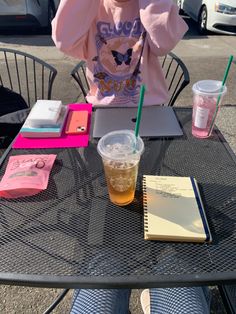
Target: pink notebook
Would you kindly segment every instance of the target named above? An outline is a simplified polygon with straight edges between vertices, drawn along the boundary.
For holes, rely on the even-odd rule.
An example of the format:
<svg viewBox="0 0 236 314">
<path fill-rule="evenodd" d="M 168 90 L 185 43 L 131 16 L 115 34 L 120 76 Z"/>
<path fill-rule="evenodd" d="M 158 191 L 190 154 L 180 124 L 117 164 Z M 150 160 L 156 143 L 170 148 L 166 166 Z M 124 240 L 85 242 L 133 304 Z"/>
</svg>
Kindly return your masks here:
<svg viewBox="0 0 236 314">
<path fill-rule="evenodd" d="M 20 149 L 43 148 L 56 148 L 79 147 L 84 147 L 88 146 L 89 137 L 90 123 L 91 123 L 92 105 L 90 104 L 69 104 L 69 110 L 75 111 L 82 110 L 86 110 L 89 112 L 88 127 L 88 133 L 83 135 L 71 135 L 65 134 L 64 130 L 63 129 L 62 136 L 58 138 L 24 138 L 20 133 L 18 136 L 12 146 L 15 149 Z"/>
</svg>

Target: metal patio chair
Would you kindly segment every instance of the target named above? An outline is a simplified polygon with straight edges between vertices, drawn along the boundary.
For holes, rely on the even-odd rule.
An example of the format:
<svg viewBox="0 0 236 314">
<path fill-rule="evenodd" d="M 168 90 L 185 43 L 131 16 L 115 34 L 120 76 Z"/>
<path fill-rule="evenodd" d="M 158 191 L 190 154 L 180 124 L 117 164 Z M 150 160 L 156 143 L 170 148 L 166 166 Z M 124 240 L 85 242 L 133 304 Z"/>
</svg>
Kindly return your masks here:
<svg viewBox="0 0 236 314">
<path fill-rule="evenodd" d="M 88 81 L 86 75 L 86 62 L 84 61 L 80 61 L 74 68 L 71 72 L 71 75 L 76 82 L 78 83 L 79 87 L 81 94 L 78 96 L 80 97 L 82 93 L 82 95 L 83 97 L 85 102 L 87 102 L 86 99 L 87 92 L 89 91 L 89 86 Z"/>
<path fill-rule="evenodd" d="M 167 106 L 173 106 L 176 100 L 183 89 L 189 84 L 190 80 L 189 73 L 187 68 L 183 61 L 176 55 L 171 52 L 165 56 L 160 59 L 161 64 L 167 84 L 168 89 L 170 98 Z M 71 75 L 78 84 L 79 87 L 85 101 L 86 101 L 86 96 L 89 89 L 89 85 L 85 74 L 86 68 L 86 64 L 84 61 L 80 61 L 71 72 Z"/>
<path fill-rule="evenodd" d="M 58 71 L 52 66 L 44 61 L 34 56 L 24 52 L 12 49 L 4 48 L 0 48 L 0 85 L 6 87 L 22 96 L 30 108 L 31 108 L 38 99 L 51 99 L 53 84 Z M 62 300 L 70 289 L 64 289 L 57 297 L 44 313 L 47 314 L 51 313 Z M 12 144 L 5 150 L 1 149 L 0 152 L 0 168 L 11 149 Z"/>
<path fill-rule="evenodd" d="M 236 285 L 234 284 L 230 285 L 218 285 L 218 288 L 223 301 L 227 314 L 236 314 Z"/>
<path fill-rule="evenodd" d="M 12 49 L 4 48 L 0 48 L 0 85 L 1 85 L 21 95 L 24 99 L 29 107 L 32 107 L 35 102 L 39 99 L 51 99 L 52 89 L 53 84 L 55 78 L 57 74 L 57 70 L 52 66 L 40 59 L 34 56 L 24 52 Z M 1 151 L 0 156 L 0 165 L 4 160 L 9 152 L 5 151 Z M 6 150 L 11 149 L 11 146 Z"/>
<path fill-rule="evenodd" d="M 186 86 L 190 83 L 190 79 L 188 70 L 186 66 L 182 60 L 176 55 L 174 53 L 170 52 L 161 60 L 162 62 L 161 64 L 165 78 L 166 80 L 169 93 L 169 101 L 167 105 L 172 107 L 175 103 L 175 102 L 179 95 Z"/>
<path fill-rule="evenodd" d="M 20 94 L 24 98 L 30 108 L 39 99 L 51 99 L 52 89 L 53 83 L 57 73 L 57 71 L 55 68 L 44 61 L 34 56 L 24 52 L 16 50 L 5 48 L 0 48 L 0 85 L 8 88 Z"/>
</svg>

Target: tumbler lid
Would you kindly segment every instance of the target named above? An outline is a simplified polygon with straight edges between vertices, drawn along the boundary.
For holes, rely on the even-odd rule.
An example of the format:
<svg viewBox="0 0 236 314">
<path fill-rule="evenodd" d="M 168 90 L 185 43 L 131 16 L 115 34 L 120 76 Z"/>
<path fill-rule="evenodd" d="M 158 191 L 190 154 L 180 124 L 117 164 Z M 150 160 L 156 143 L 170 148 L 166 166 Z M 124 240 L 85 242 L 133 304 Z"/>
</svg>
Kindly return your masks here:
<svg viewBox="0 0 236 314">
<path fill-rule="evenodd" d="M 222 86 L 222 82 L 221 81 L 213 80 L 203 80 L 195 83 L 192 88 L 193 92 L 197 94 L 210 95 L 215 95 L 222 94 L 226 93 L 227 89 L 227 87 L 226 86 Z"/>
<path fill-rule="evenodd" d="M 99 154 L 104 158 L 115 160 L 129 160 L 133 159 L 140 158 L 140 156 L 143 152 L 144 148 L 144 144 L 142 140 L 138 135 L 137 139 L 133 130 L 119 130 L 108 133 L 101 138 L 98 143 L 97 148 Z"/>
</svg>

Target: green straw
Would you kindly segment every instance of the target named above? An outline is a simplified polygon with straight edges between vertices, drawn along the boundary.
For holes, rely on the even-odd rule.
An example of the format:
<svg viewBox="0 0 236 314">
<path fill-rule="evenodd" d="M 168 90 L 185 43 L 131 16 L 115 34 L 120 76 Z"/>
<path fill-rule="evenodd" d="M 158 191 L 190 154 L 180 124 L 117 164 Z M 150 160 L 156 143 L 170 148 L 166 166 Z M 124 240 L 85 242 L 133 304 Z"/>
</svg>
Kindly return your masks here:
<svg viewBox="0 0 236 314">
<path fill-rule="evenodd" d="M 229 60 L 228 58 L 228 63 L 226 68 L 225 71 L 222 83 L 222 88 L 221 86 L 220 94 L 218 96 L 217 100 L 216 107 L 211 124 L 208 132 L 208 136 L 209 136 L 214 125 L 217 114 L 218 113 L 219 105 L 222 93 L 224 85 L 225 85 L 226 79 L 227 79 L 230 67 L 233 60 L 233 55 L 230 55 Z"/>
<path fill-rule="evenodd" d="M 142 85 L 140 89 L 140 94 L 138 108 L 137 117 L 135 127 L 135 134 L 136 138 L 137 138 L 139 134 L 139 130 L 141 117 L 143 104 L 145 91 L 145 85 Z"/>
</svg>

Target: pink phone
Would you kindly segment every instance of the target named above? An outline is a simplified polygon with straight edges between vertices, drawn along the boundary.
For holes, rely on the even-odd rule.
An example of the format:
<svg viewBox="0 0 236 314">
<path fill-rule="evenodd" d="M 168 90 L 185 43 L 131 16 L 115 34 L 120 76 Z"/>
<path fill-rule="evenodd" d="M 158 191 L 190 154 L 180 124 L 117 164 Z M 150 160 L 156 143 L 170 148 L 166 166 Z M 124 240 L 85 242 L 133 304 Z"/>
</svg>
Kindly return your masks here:
<svg viewBox="0 0 236 314">
<path fill-rule="evenodd" d="M 66 127 L 65 132 L 67 134 L 83 134 L 87 133 L 88 117 L 88 111 L 70 111 L 68 114 Z"/>
</svg>

